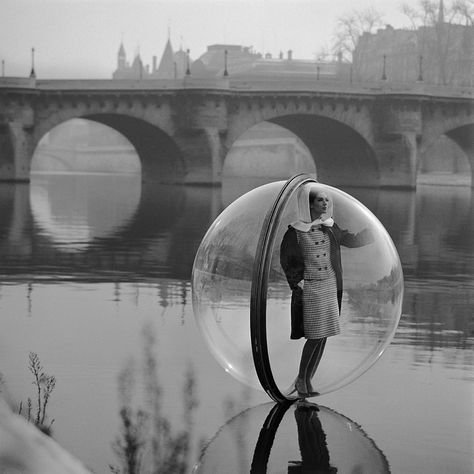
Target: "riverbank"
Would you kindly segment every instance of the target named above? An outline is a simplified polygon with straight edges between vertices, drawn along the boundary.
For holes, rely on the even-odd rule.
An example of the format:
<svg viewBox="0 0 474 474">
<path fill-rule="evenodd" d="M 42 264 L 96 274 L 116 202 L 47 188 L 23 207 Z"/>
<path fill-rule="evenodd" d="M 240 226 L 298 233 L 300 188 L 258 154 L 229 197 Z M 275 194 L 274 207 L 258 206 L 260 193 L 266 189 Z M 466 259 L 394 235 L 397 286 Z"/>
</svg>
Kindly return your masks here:
<svg viewBox="0 0 474 474">
<path fill-rule="evenodd" d="M 449 186 L 471 186 L 471 179 L 469 175 L 465 174 L 454 173 L 444 172 L 431 172 L 429 173 L 419 174 L 417 178 L 417 185 L 426 185 Z"/>
</svg>

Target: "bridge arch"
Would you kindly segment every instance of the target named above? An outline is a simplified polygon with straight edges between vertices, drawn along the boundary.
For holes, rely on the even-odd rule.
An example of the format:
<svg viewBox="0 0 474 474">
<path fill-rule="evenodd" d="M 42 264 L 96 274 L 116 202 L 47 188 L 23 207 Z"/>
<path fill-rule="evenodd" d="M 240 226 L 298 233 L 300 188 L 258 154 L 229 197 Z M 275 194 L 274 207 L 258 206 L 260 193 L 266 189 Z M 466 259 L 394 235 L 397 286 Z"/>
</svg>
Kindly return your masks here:
<svg viewBox="0 0 474 474">
<path fill-rule="evenodd" d="M 429 160 L 428 153 L 441 137 L 446 137 L 454 142 L 465 154 L 467 164 L 470 168 L 471 180 L 471 186 L 474 186 L 474 115 L 470 108 L 466 108 L 464 114 L 462 111 L 445 117 L 446 111 L 439 111 L 435 114 L 432 114 L 430 118 L 425 118 L 424 122 L 425 124 L 419 149 L 421 160 Z"/>
<path fill-rule="evenodd" d="M 471 175 L 471 187 L 474 187 L 474 123 L 458 127 L 446 133 L 446 135 L 458 145 L 464 152 L 467 157 L 468 161 L 470 165 Z"/>
<path fill-rule="evenodd" d="M 67 112 L 58 112 L 50 115 L 47 120 L 42 121 L 40 126 L 35 131 L 33 150 L 37 147 L 42 137 L 53 128 L 74 118 L 79 118 L 96 122 L 110 127 L 120 133 L 133 145 L 140 159 L 142 175 L 142 180 L 169 183 L 182 182 L 185 172 L 182 156 L 179 148 L 168 132 L 144 119 L 123 113 L 101 112 L 75 113 L 72 109 Z"/>
<path fill-rule="evenodd" d="M 294 133 L 279 125 L 265 121 L 255 125 L 242 134 L 233 144 L 225 157 L 222 172 L 223 179 L 243 178 L 250 179 L 258 183 L 278 179 L 287 179 L 289 175 L 301 172 L 317 176 L 316 164 L 309 150 L 302 141 Z"/>
<path fill-rule="evenodd" d="M 292 131 L 303 141 L 310 151 L 316 163 L 317 175 L 320 181 L 331 185 L 342 186 L 373 186 L 379 184 L 379 170 L 375 154 L 365 139 L 351 127 L 337 120 L 323 116 L 309 115 L 290 115 L 277 118 L 270 121 Z"/>
<path fill-rule="evenodd" d="M 185 171 L 180 151 L 172 138 L 164 131 L 146 121 L 125 115 L 113 114 L 91 114 L 83 117 L 106 125 L 116 130 L 126 137 L 135 148 L 140 159 L 142 167 L 142 180 L 170 183 L 173 182 L 182 182 Z"/>
<path fill-rule="evenodd" d="M 474 167 L 474 123 L 473 123 L 450 130 L 445 134 L 456 143 L 470 158 L 471 166 Z"/>
<path fill-rule="evenodd" d="M 311 113 L 288 113 L 266 118 L 261 117 L 260 123 L 264 121 L 278 125 L 288 130 L 301 140 L 309 151 L 314 161 L 317 178 L 324 183 L 339 186 L 378 186 L 380 178 L 379 165 L 375 154 L 366 137 L 353 127 L 339 120 L 323 115 Z M 240 128 L 234 128 L 233 144 L 237 141 L 237 130 L 241 131 L 243 127 L 240 123 Z M 290 169 L 287 174 L 293 174 L 297 172 L 307 172 L 307 169 Z M 259 122 L 256 120 L 246 122 L 247 130 Z M 229 149 L 233 143 L 229 143 Z"/>
</svg>

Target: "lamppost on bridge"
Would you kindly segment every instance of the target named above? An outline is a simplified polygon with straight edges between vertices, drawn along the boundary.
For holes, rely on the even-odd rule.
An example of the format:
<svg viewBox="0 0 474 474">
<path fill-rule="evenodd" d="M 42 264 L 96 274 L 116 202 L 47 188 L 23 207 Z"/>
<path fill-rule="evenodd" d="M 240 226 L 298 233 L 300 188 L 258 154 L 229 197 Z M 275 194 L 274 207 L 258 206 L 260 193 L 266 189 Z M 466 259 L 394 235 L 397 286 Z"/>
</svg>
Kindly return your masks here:
<svg viewBox="0 0 474 474">
<path fill-rule="evenodd" d="M 320 78 L 320 67 L 321 66 L 317 65 L 317 80 L 321 79 Z"/>
<path fill-rule="evenodd" d="M 192 75 L 191 74 L 190 67 L 190 49 L 187 49 L 186 51 L 187 57 L 186 55 L 187 65 L 185 74 L 188 76 Z"/>
<path fill-rule="evenodd" d="M 419 73 L 417 81 L 420 82 L 424 81 L 423 80 L 423 56 L 421 55 L 419 55 Z"/>
<path fill-rule="evenodd" d="M 386 68 L 386 56 L 384 53 L 383 58 L 383 68 L 382 75 L 381 79 L 385 81 L 386 79 L 387 81 Z"/>
<path fill-rule="evenodd" d="M 227 62 L 228 60 L 228 52 L 226 48 L 224 51 L 224 72 L 223 74 L 225 77 L 228 76 Z"/>
<path fill-rule="evenodd" d="M 34 62 L 35 56 L 34 58 L 35 53 L 35 49 L 33 46 L 31 49 L 31 67 L 30 78 L 35 78 L 36 76 L 34 66 Z"/>
<path fill-rule="evenodd" d="M 5 60 L 2 59 L 2 77 L 5 77 Z"/>
</svg>

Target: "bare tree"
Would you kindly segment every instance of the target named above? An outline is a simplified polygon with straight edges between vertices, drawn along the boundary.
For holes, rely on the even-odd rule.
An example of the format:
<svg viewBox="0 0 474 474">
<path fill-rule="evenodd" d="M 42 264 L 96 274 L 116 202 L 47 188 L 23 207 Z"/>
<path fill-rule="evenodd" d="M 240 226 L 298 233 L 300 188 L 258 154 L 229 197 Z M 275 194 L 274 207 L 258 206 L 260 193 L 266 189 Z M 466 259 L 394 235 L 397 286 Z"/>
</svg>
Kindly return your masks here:
<svg viewBox="0 0 474 474">
<path fill-rule="evenodd" d="M 453 8 L 457 16 L 460 20 L 460 22 L 464 22 L 466 26 L 474 26 L 474 0 L 455 0 L 453 3 Z"/>
<path fill-rule="evenodd" d="M 424 66 L 430 77 L 434 78 L 435 82 L 446 85 L 452 83 L 458 71 L 458 66 L 463 63 L 462 58 L 465 48 L 463 42 L 465 37 L 456 32 L 454 25 L 463 25 L 467 27 L 473 27 L 474 9 L 474 0 L 454 0 L 450 2 L 442 3 L 437 0 L 420 0 L 417 8 L 405 4 L 400 8 L 410 22 L 412 28 L 418 32 L 419 56 L 424 58 Z"/>
<path fill-rule="evenodd" d="M 332 47 L 334 55 L 342 53 L 343 58 L 351 61 L 353 52 L 360 36 L 364 33 L 372 33 L 378 28 L 383 26 L 383 16 L 376 8 L 371 7 L 360 10 L 354 10 L 339 17 L 337 20 Z"/>
<path fill-rule="evenodd" d="M 401 9 L 402 13 L 407 17 L 410 22 L 411 27 L 414 31 L 423 26 L 431 26 L 435 24 L 438 20 L 438 2 L 431 0 L 420 0 L 419 4 L 419 8 L 413 7 L 407 4 L 402 4 Z"/>
<path fill-rule="evenodd" d="M 443 8 L 441 9 L 439 0 L 420 0 L 417 8 L 406 4 L 402 4 L 401 9 L 402 13 L 409 19 L 412 29 L 417 29 L 421 27 L 425 27 L 434 26 L 440 23 L 473 25 L 474 17 L 474 0 L 453 0 L 448 3 L 443 3 Z"/>
<path fill-rule="evenodd" d="M 321 46 L 320 46 L 318 50 L 314 53 L 314 57 L 316 61 L 320 62 L 324 62 L 329 60 L 333 57 L 332 48 L 329 44 L 325 44 Z"/>
</svg>

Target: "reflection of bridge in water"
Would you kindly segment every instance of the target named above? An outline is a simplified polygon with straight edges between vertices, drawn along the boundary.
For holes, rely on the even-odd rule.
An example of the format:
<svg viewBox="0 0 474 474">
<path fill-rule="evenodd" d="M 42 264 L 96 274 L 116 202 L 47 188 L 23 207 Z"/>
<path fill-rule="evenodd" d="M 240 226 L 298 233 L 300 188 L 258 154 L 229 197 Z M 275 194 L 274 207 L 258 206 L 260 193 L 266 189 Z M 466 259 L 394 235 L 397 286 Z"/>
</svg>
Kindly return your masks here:
<svg viewBox="0 0 474 474">
<path fill-rule="evenodd" d="M 67 178 L 58 176 L 57 181 L 66 180 L 63 187 L 51 185 L 48 212 L 58 217 L 69 216 L 67 233 L 63 235 L 61 227 L 52 225 L 46 226 L 42 211 L 30 203 L 30 192 L 35 192 L 36 186 L 6 184 L 0 185 L 0 217 L 3 224 L 0 230 L 0 262 L 3 274 L 9 278 L 54 275 L 59 279 L 127 281 L 166 277 L 189 279 L 195 253 L 206 230 L 229 200 L 235 199 L 237 194 L 227 196 L 228 188 L 142 184 L 141 193 L 132 190 L 135 206 L 122 215 L 104 206 L 95 213 L 101 202 L 100 194 L 94 202 L 94 192 L 87 192 L 82 205 L 76 197 L 63 209 L 64 196 L 73 188 Z M 406 272 L 430 261 L 444 243 L 456 240 L 457 236 L 472 231 L 472 198 L 469 188 L 460 188 L 455 192 L 451 189 L 430 188 L 417 192 L 353 188 L 347 190 L 374 212 L 387 229 L 396 245 Z M 469 262 L 457 261 L 454 255 L 446 254 L 449 264 L 458 266 L 461 274 L 467 274 Z M 78 207 L 85 212 L 85 221 L 76 226 L 73 214 Z M 119 196 L 124 201 L 113 203 L 119 207 L 130 200 L 130 193 L 114 194 L 113 199 Z M 110 215 L 110 221 L 104 224 L 101 220 L 100 215 Z M 426 219 L 434 212 L 442 218 Z M 90 230 L 82 234 L 81 228 L 86 225 Z M 432 191 L 436 196 L 426 197 Z M 453 248 L 463 246 L 458 242 Z"/>
<path fill-rule="evenodd" d="M 6 278 L 19 278 L 44 277 L 48 280 L 101 281 L 140 281 L 159 278 L 189 279 L 194 255 L 203 235 L 221 208 L 216 189 L 189 186 L 183 187 L 158 186 L 144 185 L 137 205 L 128 218 L 112 227 L 104 234 L 92 231 L 89 241 L 73 224 L 66 235 L 61 235 L 61 228 L 52 226 L 47 229 L 41 227 L 41 216 L 34 213 L 30 204 L 29 186 L 4 184 L 0 187 L 1 217 L 4 224 L 0 238 L 0 255 L 2 272 Z M 56 196 L 57 201 L 50 202 L 52 209 L 62 197 Z M 190 235 L 194 236 L 192 245 L 188 245 Z M 101 204 L 98 202 L 89 202 L 90 206 Z M 71 242 L 65 241 L 68 236 Z"/>
<path fill-rule="evenodd" d="M 108 125 L 123 134 L 134 146 L 141 160 L 143 177 L 149 181 L 221 184 L 224 159 L 235 141 L 248 129 L 264 121 L 275 123 L 291 131 L 305 143 L 314 159 L 319 180 L 334 185 L 383 186 L 415 188 L 420 156 L 441 136 L 447 136 L 460 146 L 474 171 L 474 97 L 472 88 L 462 89 L 414 84 L 365 83 L 359 84 L 302 80 L 260 80 L 206 79 L 119 81 L 115 80 L 75 81 L 24 81 L 5 78 L 0 80 L 0 178 L 4 180 L 28 180 L 32 155 L 41 138 L 54 127 L 72 118 L 84 118 Z"/>
</svg>

